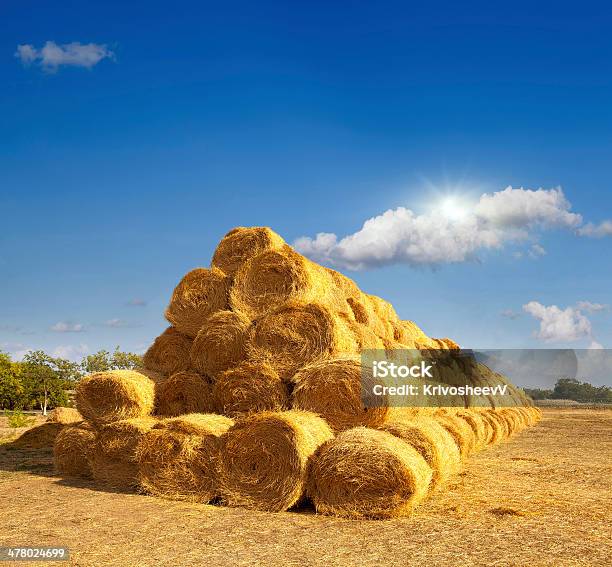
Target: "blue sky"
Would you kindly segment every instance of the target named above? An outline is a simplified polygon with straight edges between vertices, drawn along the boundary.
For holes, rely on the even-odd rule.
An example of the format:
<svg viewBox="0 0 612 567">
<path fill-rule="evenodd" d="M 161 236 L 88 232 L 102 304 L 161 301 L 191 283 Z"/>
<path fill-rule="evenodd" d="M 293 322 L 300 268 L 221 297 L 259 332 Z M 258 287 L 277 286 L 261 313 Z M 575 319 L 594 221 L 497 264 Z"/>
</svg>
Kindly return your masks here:
<svg viewBox="0 0 612 567">
<path fill-rule="evenodd" d="M 564 191 L 560 211 L 582 215 L 581 223 L 525 219 L 526 238 L 514 239 L 504 233 L 499 247 L 476 246 L 461 261 L 415 263 L 392 255 L 384 264 L 348 273 L 367 291 L 391 300 L 402 317 L 415 320 L 431 336 L 450 336 L 468 348 L 612 345 L 611 315 L 612 237 L 604 222 L 612 217 L 612 43 L 609 33 L 612 9 L 601 3 L 488 3 L 413 5 L 403 2 L 356 3 L 206 2 L 146 3 L 120 2 L 48 3 L 21 1 L 0 7 L 0 70 L 4 79 L 0 95 L 0 348 L 18 355 L 29 348 L 42 348 L 71 357 L 116 345 L 140 352 L 165 326 L 162 313 L 174 285 L 189 268 L 208 264 L 217 241 L 234 225 L 269 225 L 289 241 L 323 232 L 342 238 L 359 232 L 366 220 L 403 206 L 436 228 L 435 211 L 452 195 L 458 208 L 473 211 L 484 193 L 499 193 L 507 187 Z M 331 249 L 324 252 L 331 262 L 339 256 Z M 575 234 L 591 225 L 591 236 Z"/>
</svg>

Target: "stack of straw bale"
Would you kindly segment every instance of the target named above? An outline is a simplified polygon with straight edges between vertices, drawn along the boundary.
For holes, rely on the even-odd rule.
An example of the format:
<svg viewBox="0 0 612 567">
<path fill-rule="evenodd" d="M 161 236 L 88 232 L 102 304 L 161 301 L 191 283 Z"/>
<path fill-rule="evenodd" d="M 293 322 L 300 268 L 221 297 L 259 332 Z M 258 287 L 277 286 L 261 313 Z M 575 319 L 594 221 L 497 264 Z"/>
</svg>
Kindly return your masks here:
<svg viewBox="0 0 612 567">
<path fill-rule="evenodd" d="M 361 397 L 363 373 L 359 356 L 363 349 L 459 349 L 451 339 L 431 339 L 412 321 L 401 320 L 389 302 L 361 291 L 352 280 L 297 253 L 278 235 L 266 227 L 236 228 L 229 232 L 216 248 L 210 268 L 196 268 L 183 277 L 174 290 L 165 314 L 170 324 L 145 353 L 143 370 L 96 373 L 82 380 L 77 387 L 76 404 L 85 421 L 68 426 L 55 441 L 55 462 L 59 474 L 93 477 L 98 484 L 117 490 L 135 490 L 162 497 L 206 503 L 212 502 L 270 511 L 286 510 L 310 499 L 318 512 L 356 518 L 385 518 L 408 513 L 431 492 L 442 488 L 472 453 L 504 440 L 539 419 L 539 413 L 521 391 L 510 385 L 511 407 L 398 409 L 386 407 L 364 408 Z M 482 386 L 499 377 L 480 364 L 473 382 Z"/>
</svg>

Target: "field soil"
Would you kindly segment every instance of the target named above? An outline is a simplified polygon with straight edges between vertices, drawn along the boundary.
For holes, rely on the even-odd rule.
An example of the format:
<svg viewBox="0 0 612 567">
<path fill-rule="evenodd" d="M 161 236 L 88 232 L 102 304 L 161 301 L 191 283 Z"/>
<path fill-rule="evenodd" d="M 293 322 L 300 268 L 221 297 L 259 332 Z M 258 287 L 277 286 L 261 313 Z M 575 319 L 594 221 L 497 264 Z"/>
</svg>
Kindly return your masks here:
<svg viewBox="0 0 612 567">
<path fill-rule="evenodd" d="M 73 566 L 284 566 L 494 566 L 609 566 L 612 555 L 610 532 L 612 504 L 612 410 L 544 409 L 544 420 L 502 444 L 472 456 L 447 489 L 432 496 L 410 517 L 386 521 L 354 521 L 316 515 L 309 508 L 277 514 L 168 501 L 148 496 L 100 491 L 90 482 L 53 477 L 51 451 L 17 450 L 5 441 L 0 447 L 0 546 L 68 546 Z M 8 439 L 6 430 L 2 430 L 0 438 Z"/>
</svg>

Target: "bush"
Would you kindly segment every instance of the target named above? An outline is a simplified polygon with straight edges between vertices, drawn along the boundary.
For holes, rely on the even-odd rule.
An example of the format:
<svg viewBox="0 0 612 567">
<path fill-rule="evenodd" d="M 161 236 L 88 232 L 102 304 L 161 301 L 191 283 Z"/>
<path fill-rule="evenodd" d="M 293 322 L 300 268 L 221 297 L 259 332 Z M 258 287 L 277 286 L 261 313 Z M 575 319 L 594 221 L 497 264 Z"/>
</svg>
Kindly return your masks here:
<svg viewBox="0 0 612 567">
<path fill-rule="evenodd" d="M 35 421 L 35 419 L 27 416 L 20 410 L 15 410 L 11 411 L 5 410 L 4 414 L 8 419 L 8 423 L 9 427 L 14 428 L 28 427 L 32 425 Z"/>
</svg>

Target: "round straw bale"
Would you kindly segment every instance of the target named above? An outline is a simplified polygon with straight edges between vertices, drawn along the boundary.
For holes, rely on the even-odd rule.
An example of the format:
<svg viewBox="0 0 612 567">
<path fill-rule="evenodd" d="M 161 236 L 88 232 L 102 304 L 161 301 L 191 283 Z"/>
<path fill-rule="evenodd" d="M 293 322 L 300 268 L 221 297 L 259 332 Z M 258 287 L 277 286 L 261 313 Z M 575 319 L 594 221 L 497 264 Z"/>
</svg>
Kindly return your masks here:
<svg viewBox="0 0 612 567">
<path fill-rule="evenodd" d="M 446 410 L 436 413 L 434 417 L 452 436 L 459 449 L 462 459 L 466 458 L 475 451 L 476 441 L 475 434 L 470 426 L 466 421 L 457 416 L 453 415 L 452 411 Z"/>
<path fill-rule="evenodd" d="M 54 422 L 66 425 L 83 421 L 83 417 L 76 409 L 67 407 L 57 407 L 51 411 L 47 418 L 46 422 Z"/>
<path fill-rule="evenodd" d="M 321 446 L 312 457 L 309 467 L 309 479 L 307 492 L 314 504 L 317 512 L 345 517 L 383 519 L 407 514 L 426 496 L 432 475 L 432 470 L 417 450 L 403 440 L 387 432 L 360 427 L 345 431 Z"/>
<path fill-rule="evenodd" d="M 505 407 L 498 409 L 498 413 L 507 421 L 509 428 L 510 435 L 517 433 L 522 429 L 522 418 L 512 409 L 514 408 Z"/>
<path fill-rule="evenodd" d="M 508 423 L 502 416 L 498 414 L 498 410 L 492 409 L 494 408 L 488 409 L 489 408 L 482 410 L 482 414 L 487 417 L 491 421 L 495 423 L 497 427 L 498 433 L 497 439 L 491 442 L 500 442 L 508 438 L 510 434 L 510 432 Z"/>
<path fill-rule="evenodd" d="M 430 488 L 434 489 L 443 486 L 450 476 L 458 472 L 461 465 L 461 460 L 459 450 L 452 437 L 435 419 L 421 416 L 412 420 L 388 420 L 379 428 L 400 438 L 416 449 L 431 468 L 433 472 Z"/>
<path fill-rule="evenodd" d="M 488 443 L 492 432 L 488 423 L 476 412 L 470 409 L 458 409 L 455 413 L 456 416 L 466 421 L 474 433 L 475 443 L 474 450 L 482 450 Z"/>
<path fill-rule="evenodd" d="M 212 393 L 215 410 L 220 413 L 233 417 L 237 417 L 259 411 L 281 411 L 289 408 L 289 399 L 287 386 L 281 379 L 278 374 L 269 364 L 246 361 L 236 367 L 225 372 L 218 377 L 213 386 Z"/>
<path fill-rule="evenodd" d="M 166 310 L 165 315 L 167 319 L 178 331 L 191 338 L 195 337 L 208 317 L 216 311 L 227 309 L 228 305 L 229 279 L 222 271 L 216 268 L 209 269 L 203 268 L 196 268 L 185 275 L 174 290 L 169 305 Z"/>
<path fill-rule="evenodd" d="M 52 448 L 56 437 L 65 425 L 55 422 L 46 422 L 27 430 L 10 444 L 14 447 L 28 449 L 41 449 Z"/>
<path fill-rule="evenodd" d="M 337 432 L 360 425 L 375 427 L 382 425 L 389 411 L 387 406 L 365 408 L 362 399 L 362 382 L 365 389 L 374 384 L 370 369 L 362 367 L 361 359 L 352 357 L 322 360 L 304 367 L 294 377 L 295 386 L 292 395 L 292 404 L 294 408 L 313 412 L 323 417 L 334 431 Z"/>
<path fill-rule="evenodd" d="M 192 343 L 191 339 L 173 327 L 169 327 L 159 336 L 158 336 L 143 356 L 143 361 L 146 368 L 157 373 L 167 376 L 182 371 L 190 369 L 190 351 Z"/>
<path fill-rule="evenodd" d="M 233 276 L 240 267 L 249 259 L 267 250 L 275 250 L 282 249 L 285 245 L 285 241 L 276 233 L 267 227 L 236 227 L 226 234 L 217 246 L 212 259 L 212 266 L 218 268 L 229 276 Z"/>
<path fill-rule="evenodd" d="M 157 384 L 155 389 L 156 397 L 155 403 L 156 407 L 155 414 L 162 416 L 176 416 L 191 413 L 207 413 L 213 411 L 213 400 L 211 392 L 211 383 L 207 377 L 191 371 L 177 372 L 166 380 Z"/>
<path fill-rule="evenodd" d="M 345 299 L 334 283 L 332 276 L 322 267 L 307 259 L 287 246 L 280 250 L 268 250 L 248 260 L 237 272 L 230 292 L 230 303 L 233 309 L 245 313 L 249 318 L 254 319 L 291 301 L 309 302 L 316 301 L 324 304 L 336 312 L 350 311 Z"/>
<path fill-rule="evenodd" d="M 136 460 L 138 464 L 140 487 L 147 493 L 171 499 L 192 501 L 206 503 L 217 496 L 216 479 L 216 468 L 219 448 L 218 444 L 219 436 L 226 432 L 233 423 L 231 419 L 215 414 L 190 414 L 190 415 L 162 420 L 142 436 L 136 449 Z"/>
<path fill-rule="evenodd" d="M 347 353 L 356 353 L 358 348 L 353 334 L 343 318 L 337 316 L 326 307 L 318 303 L 289 302 L 289 303 L 269 313 L 254 321 L 250 329 L 246 349 L 248 358 L 256 362 L 264 361 L 272 365 L 283 379 L 290 379 L 298 369 L 321 358 Z"/>
<path fill-rule="evenodd" d="M 332 431 L 324 420 L 312 413 L 291 410 L 286 412 L 265 412 L 253 414 L 240 420 L 220 438 L 219 481 L 219 490 L 222 500 L 229 505 L 269 511 L 284 511 L 299 502 L 304 493 L 307 476 L 307 461 L 320 445 L 333 437 Z"/>
<path fill-rule="evenodd" d="M 130 418 L 144 417 L 152 412 L 155 398 L 153 381 L 142 374 L 132 370 L 114 370 L 106 372 L 95 373 L 80 380 L 76 388 L 76 405 L 82 416 L 93 424 L 97 425 Z"/>
<path fill-rule="evenodd" d="M 251 321 L 244 315 L 238 312 L 226 311 L 219 311 L 208 318 L 200 330 L 191 347 L 190 354 L 191 364 L 194 369 L 203 374 L 213 377 L 237 364 L 244 359 L 246 334 Z"/>
<path fill-rule="evenodd" d="M 368 349 L 385 349 L 385 342 L 369 327 L 355 321 L 353 322 L 349 322 L 349 325 L 357 342 L 358 350 L 361 351 Z"/>
<path fill-rule="evenodd" d="M 497 419 L 492 416 L 485 410 L 479 409 L 478 411 L 481 418 L 488 423 L 490 431 L 489 439 L 488 440 L 488 444 L 495 444 L 503 440 L 505 435 L 503 426 L 501 422 Z"/>
<path fill-rule="evenodd" d="M 108 424 L 99 429 L 96 436 L 96 441 L 91 456 L 91 462 L 93 477 L 97 484 L 108 487 L 121 490 L 130 490 L 138 487 L 138 466 L 136 458 L 136 450 L 143 435 L 155 425 L 156 420 L 150 417 L 128 419 Z"/>
<path fill-rule="evenodd" d="M 92 474 L 90 461 L 95 441 L 95 432 L 92 427 L 84 424 L 77 425 L 69 425 L 65 427 L 60 431 L 55 439 L 54 446 L 54 467 L 57 474 L 70 476 L 90 478 Z"/>
</svg>

